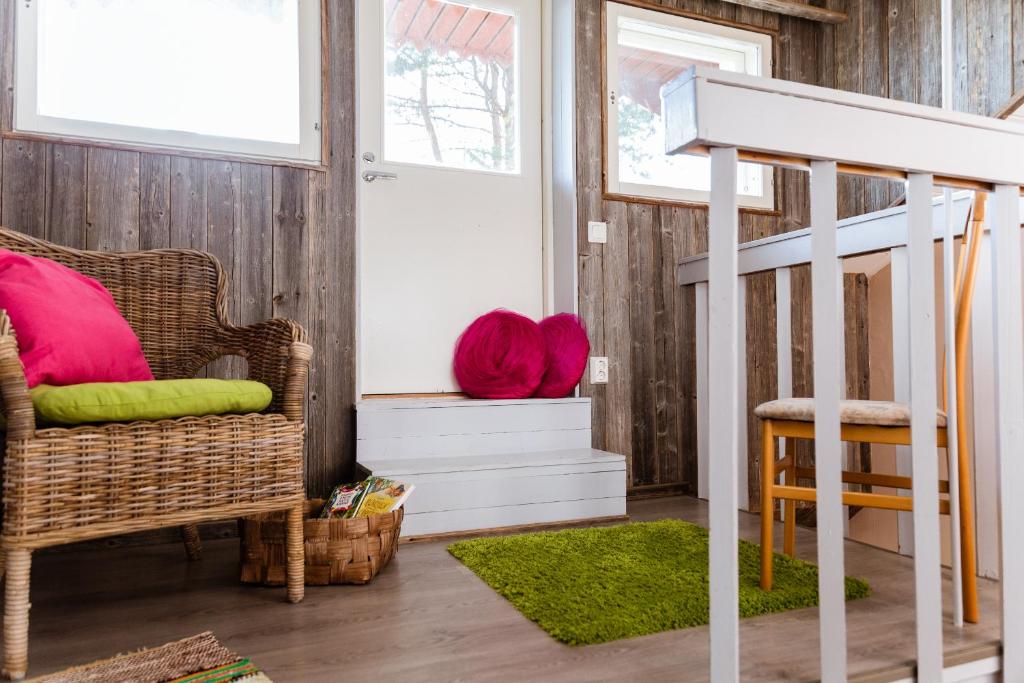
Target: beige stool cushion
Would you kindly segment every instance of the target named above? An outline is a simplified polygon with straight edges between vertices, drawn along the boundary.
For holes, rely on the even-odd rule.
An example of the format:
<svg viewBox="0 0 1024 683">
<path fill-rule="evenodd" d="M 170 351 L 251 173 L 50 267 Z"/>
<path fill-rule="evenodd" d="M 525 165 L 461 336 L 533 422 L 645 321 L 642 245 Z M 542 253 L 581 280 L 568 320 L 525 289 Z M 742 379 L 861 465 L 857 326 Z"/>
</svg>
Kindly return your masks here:
<svg viewBox="0 0 1024 683">
<path fill-rule="evenodd" d="M 910 426 L 910 404 L 887 401 L 857 400 L 845 400 L 840 402 L 840 421 L 844 424 L 901 427 Z M 770 401 L 759 405 L 754 411 L 756 416 L 763 419 L 785 420 L 804 422 L 814 422 L 814 398 L 791 398 Z M 937 427 L 946 427 L 946 413 L 937 409 Z"/>
</svg>

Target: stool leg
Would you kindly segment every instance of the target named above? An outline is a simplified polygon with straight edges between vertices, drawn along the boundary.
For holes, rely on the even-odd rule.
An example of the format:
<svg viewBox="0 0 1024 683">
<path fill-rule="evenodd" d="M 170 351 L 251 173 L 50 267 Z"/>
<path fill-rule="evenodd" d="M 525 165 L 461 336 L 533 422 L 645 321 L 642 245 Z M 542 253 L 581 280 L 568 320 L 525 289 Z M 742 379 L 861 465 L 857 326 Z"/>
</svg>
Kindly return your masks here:
<svg viewBox="0 0 1024 683">
<path fill-rule="evenodd" d="M 795 531 L 796 501 L 787 499 L 784 503 L 785 507 L 784 534 L 784 553 L 792 557 L 795 553 Z M 790 486 L 795 486 L 797 482 L 796 477 L 796 440 L 792 437 L 786 437 L 786 454 L 790 459 L 790 463 L 785 470 L 785 485 Z"/>
<path fill-rule="evenodd" d="M 760 584 L 762 590 L 769 591 L 772 587 L 772 581 L 774 507 L 773 488 L 774 483 L 775 447 L 773 426 L 771 420 L 766 420 L 762 423 L 763 431 L 761 466 L 761 578 Z"/>
<path fill-rule="evenodd" d="M 304 595 L 304 551 L 303 528 L 303 504 L 301 503 L 288 510 L 287 516 L 286 541 L 286 556 L 287 562 L 286 571 L 287 593 L 288 600 L 293 603 L 302 602 Z"/>
<path fill-rule="evenodd" d="M 6 569 L 6 587 L 4 617 L 4 659 L 3 672 L 6 677 L 12 680 L 19 680 L 25 677 L 27 669 L 28 627 L 30 603 L 29 598 L 31 551 L 22 549 L 9 549 L 4 552 Z"/>
<path fill-rule="evenodd" d="M 197 526 L 194 523 L 180 527 L 181 534 L 185 547 L 186 554 L 189 561 L 197 561 L 201 559 L 202 553 L 202 546 Z"/>
</svg>

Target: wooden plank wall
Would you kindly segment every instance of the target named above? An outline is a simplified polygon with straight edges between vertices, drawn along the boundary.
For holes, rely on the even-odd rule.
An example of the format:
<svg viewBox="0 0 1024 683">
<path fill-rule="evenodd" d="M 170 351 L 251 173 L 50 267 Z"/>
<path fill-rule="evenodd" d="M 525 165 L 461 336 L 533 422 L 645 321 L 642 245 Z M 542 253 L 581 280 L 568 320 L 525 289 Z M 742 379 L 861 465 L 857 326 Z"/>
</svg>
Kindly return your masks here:
<svg viewBox="0 0 1024 683">
<path fill-rule="evenodd" d="M 211 252 L 222 261 L 228 274 L 231 323 L 249 324 L 274 316 L 293 318 L 306 327 L 315 351 L 310 377 L 307 440 L 307 488 L 319 496 L 352 474 L 354 462 L 355 166 L 354 161 L 354 2 L 329 3 L 329 49 L 324 52 L 330 154 L 326 171 L 112 149 L 106 147 L 23 140 L 5 136 L 0 147 L 0 225 L 76 248 L 118 251 L 167 247 L 189 247 Z M 0 5 L 0 129 L 12 128 L 13 2 Z M 212 376 L 240 375 L 245 369 L 241 359 L 224 359 L 207 369 Z"/>
<path fill-rule="evenodd" d="M 577 158 L 580 309 L 590 331 L 593 355 L 609 356 L 610 378 L 608 385 L 590 385 L 584 377 L 583 393 L 593 398 L 594 446 L 628 455 L 630 491 L 636 495 L 688 490 L 696 483 L 696 417 L 693 289 L 674 286 L 674 265 L 683 257 L 707 250 L 707 209 L 606 200 L 603 195 L 601 87 L 602 0 L 577 0 Z M 820 74 L 818 59 L 822 33 L 818 24 L 714 0 L 662 0 L 656 4 L 734 22 L 777 31 L 777 77 L 816 84 Z M 751 453 L 758 454 L 759 434 L 751 409 L 761 401 L 776 397 L 774 273 L 747 278 L 748 340 L 747 368 L 751 416 L 747 427 Z M 801 172 L 781 172 L 779 215 L 743 213 L 740 240 L 751 240 L 805 226 L 808 220 L 807 179 Z M 795 334 L 794 367 L 809 377 L 810 347 Z M 589 244 L 585 224 L 595 220 L 609 222 L 608 243 Z M 808 305 L 809 282 L 795 276 L 794 306 Z M 748 477 L 754 506 L 759 482 L 757 456 L 750 459 Z"/>
</svg>

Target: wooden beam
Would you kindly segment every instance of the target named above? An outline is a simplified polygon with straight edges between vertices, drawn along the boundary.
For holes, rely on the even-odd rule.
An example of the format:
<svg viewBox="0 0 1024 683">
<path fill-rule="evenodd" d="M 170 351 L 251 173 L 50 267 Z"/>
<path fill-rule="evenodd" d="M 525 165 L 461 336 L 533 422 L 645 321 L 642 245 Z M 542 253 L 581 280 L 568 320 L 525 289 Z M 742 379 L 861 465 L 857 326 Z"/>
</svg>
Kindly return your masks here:
<svg viewBox="0 0 1024 683">
<path fill-rule="evenodd" d="M 887 509 L 901 511 L 912 511 L 913 506 L 912 498 L 887 494 L 854 492 L 850 491 L 842 493 L 842 505 L 849 506 L 868 507 L 878 509 Z M 780 499 L 816 502 L 817 496 L 814 488 L 800 486 L 782 485 L 776 485 L 771 488 L 774 496 Z M 949 514 L 949 501 L 943 499 L 938 501 L 937 508 L 940 514 Z"/>
<path fill-rule="evenodd" d="M 1024 167 L 1016 160 L 1024 156 L 1024 127 L 1009 122 L 900 101 L 825 88 L 807 84 L 728 72 L 695 65 L 662 89 L 666 153 L 690 153 L 695 145 L 730 147 L 793 161 L 803 158 L 837 161 L 840 173 L 884 175 L 887 170 L 901 175 L 908 171 L 932 173 L 941 184 L 989 186 L 993 183 L 1024 185 Z M 850 136 L 836 131 L 867 129 L 886 130 L 886 136 Z M 749 111 L 758 110 L 758 126 L 751 127 Z M 807 126 L 795 127 L 788 123 L 796 120 L 809 122 Z M 928 144 L 942 139 L 943 145 Z"/>
<path fill-rule="evenodd" d="M 1002 119 L 1009 119 L 1019 110 L 1024 109 L 1024 90 L 1021 90 L 1013 95 L 1008 103 L 1000 111 L 995 114 L 995 118 Z"/>
<path fill-rule="evenodd" d="M 1013 95 L 1005 106 L 994 115 L 994 118 L 1006 120 L 1012 118 L 1017 119 L 1024 118 L 1024 89 Z M 992 187 L 981 187 L 979 183 L 979 187 L 967 187 L 964 182 L 969 183 L 972 181 L 957 181 L 957 184 L 949 183 L 947 184 L 943 183 L 941 178 L 935 178 L 936 185 L 944 185 L 950 187 L 958 187 L 964 189 L 973 189 L 988 192 L 992 191 Z M 900 205 L 905 201 L 905 195 L 901 194 L 898 198 L 892 201 L 889 206 L 892 207 Z M 1024 186 L 1022 186 L 1020 192 L 1024 197 Z"/>
<path fill-rule="evenodd" d="M 842 471 L 842 483 L 912 490 L 912 477 L 864 472 Z M 816 479 L 816 469 L 812 467 L 796 467 L 794 471 L 797 479 Z M 777 471 L 781 471 L 792 462 L 788 457 L 774 463 Z M 949 493 L 949 480 L 939 480 L 939 493 Z"/>
<path fill-rule="evenodd" d="M 742 149 L 738 149 L 738 160 L 748 162 L 806 171 L 810 171 L 811 159 L 800 157 L 774 154 Z M 857 164 L 837 163 L 838 174 L 882 178 L 891 180 L 904 181 L 909 177 L 907 172 L 895 169 Z M 944 176 L 934 176 L 935 185 L 957 189 L 991 193 L 994 184 L 969 179 Z M 703 145 L 696 145 L 687 150 L 687 154 L 708 156 L 710 147 Z M 893 202 L 892 206 L 901 204 L 903 200 L 902 196 L 898 201 Z M 1024 185 L 1021 192 L 1024 194 Z"/>
<path fill-rule="evenodd" d="M 848 19 L 848 15 L 843 12 L 818 7 L 790 0 L 725 0 L 723 1 L 756 9 L 810 20 L 825 23 L 834 24 L 845 23 Z"/>
</svg>

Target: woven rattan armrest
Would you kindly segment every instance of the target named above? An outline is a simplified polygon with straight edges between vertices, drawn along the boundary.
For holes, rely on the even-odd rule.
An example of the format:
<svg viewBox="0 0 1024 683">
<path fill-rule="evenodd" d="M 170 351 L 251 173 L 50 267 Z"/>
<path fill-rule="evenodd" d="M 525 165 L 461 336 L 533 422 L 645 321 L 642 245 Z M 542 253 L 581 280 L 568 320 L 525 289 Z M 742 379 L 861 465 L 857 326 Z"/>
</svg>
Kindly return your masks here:
<svg viewBox="0 0 1024 683">
<path fill-rule="evenodd" d="M 6 311 L 0 310 L 0 393 L 8 440 L 29 438 L 34 434 L 35 426 L 34 410 L 19 353 L 14 330 Z"/>
<path fill-rule="evenodd" d="M 224 326 L 219 330 L 217 350 L 221 356 L 233 355 L 245 358 L 248 364 L 248 378 L 268 384 L 274 394 L 269 411 L 284 413 L 289 419 L 302 420 L 307 389 L 308 368 L 313 349 L 306 343 L 306 331 L 298 324 L 290 320 L 278 318 L 243 327 Z"/>
</svg>

